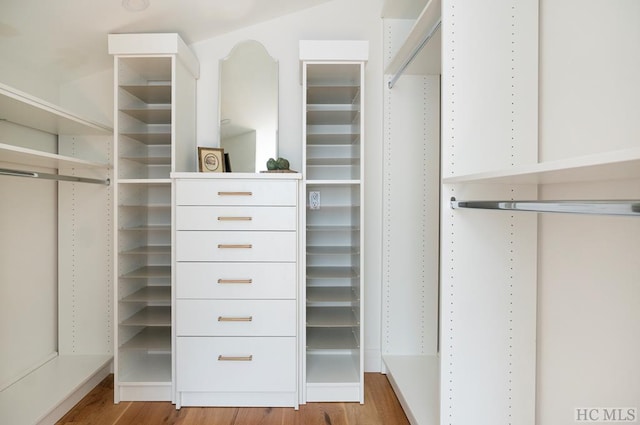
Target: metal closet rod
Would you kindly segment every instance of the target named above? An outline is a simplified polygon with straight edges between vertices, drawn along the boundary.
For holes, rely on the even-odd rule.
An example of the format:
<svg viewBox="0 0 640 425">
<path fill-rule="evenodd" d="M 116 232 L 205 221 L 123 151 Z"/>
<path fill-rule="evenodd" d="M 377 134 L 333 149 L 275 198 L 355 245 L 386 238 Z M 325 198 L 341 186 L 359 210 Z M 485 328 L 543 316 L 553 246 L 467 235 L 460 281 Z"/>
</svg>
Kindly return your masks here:
<svg viewBox="0 0 640 425">
<path fill-rule="evenodd" d="M 562 213 L 584 214 L 607 215 L 640 216 L 640 200 L 581 200 L 559 201 L 459 201 L 452 197 L 450 203 L 452 209 L 461 208 L 484 209 L 519 211 Z"/>
<path fill-rule="evenodd" d="M 95 184 L 110 185 L 110 179 L 105 180 L 72 176 L 55 174 L 50 174 L 38 172 L 15 170 L 0 168 L 0 175 L 12 176 L 21 177 L 38 178 L 50 180 L 66 181 Z"/>
<path fill-rule="evenodd" d="M 416 57 L 419 53 L 434 35 L 436 31 L 441 27 L 441 17 L 434 25 L 429 32 L 421 41 L 419 45 L 413 50 L 411 54 L 403 63 L 400 68 L 397 72 L 391 79 L 388 83 L 388 88 L 392 89 L 397 81 L 402 75 L 406 69 Z"/>
</svg>

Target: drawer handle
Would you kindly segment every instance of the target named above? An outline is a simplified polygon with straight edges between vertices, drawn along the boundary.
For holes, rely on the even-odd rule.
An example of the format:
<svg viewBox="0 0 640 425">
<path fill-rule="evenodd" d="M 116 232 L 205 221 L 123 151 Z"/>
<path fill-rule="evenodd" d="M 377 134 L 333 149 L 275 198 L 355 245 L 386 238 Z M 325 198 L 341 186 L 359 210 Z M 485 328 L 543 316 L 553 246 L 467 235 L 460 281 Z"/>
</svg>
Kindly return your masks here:
<svg viewBox="0 0 640 425">
<path fill-rule="evenodd" d="M 218 244 L 218 248 L 221 249 L 250 249 L 252 248 L 252 244 Z"/>
<path fill-rule="evenodd" d="M 219 316 L 218 319 L 219 322 L 251 322 L 252 320 L 252 316 L 240 317 L 231 317 Z"/>
<path fill-rule="evenodd" d="M 252 192 L 218 192 L 218 196 L 252 196 Z"/>
<path fill-rule="evenodd" d="M 252 279 L 218 279 L 218 284 L 252 284 Z"/>
<path fill-rule="evenodd" d="M 252 217 L 242 217 L 224 216 L 220 216 L 216 219 L 218 219 L 218 221 L 252 221 Z"/>
<path fill-rule="evenodd" d="M 244 356 L 229 356 L 219 355 L 218 357 L 218 361 L 252 361 L 252 355 Z"/>
</svg>

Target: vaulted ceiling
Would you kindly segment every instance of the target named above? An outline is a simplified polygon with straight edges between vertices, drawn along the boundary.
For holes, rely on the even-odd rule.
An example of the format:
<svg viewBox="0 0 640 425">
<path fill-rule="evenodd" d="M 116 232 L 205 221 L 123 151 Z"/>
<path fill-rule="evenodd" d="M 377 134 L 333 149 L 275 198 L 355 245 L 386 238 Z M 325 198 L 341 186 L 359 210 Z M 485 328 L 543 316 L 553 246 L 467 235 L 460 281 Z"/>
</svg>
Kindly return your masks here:
<svg viewBox="0 0 640 425">
<path fill-rule="evenodd" d="M 27 68 L 47 73 L 51 80 L 64 82 L 111 67 L 112 59 L 107 52 L 107 34 L 133 32 L 178 32 L 188 45 L 189 44 L 330 1 L 325 0 L 100 0 L 0 0 L 0 56 L 3 61 L 13 61 Z M 135 11 L 144 5 L 149 4 L 144 10 Z"/>
</svg>

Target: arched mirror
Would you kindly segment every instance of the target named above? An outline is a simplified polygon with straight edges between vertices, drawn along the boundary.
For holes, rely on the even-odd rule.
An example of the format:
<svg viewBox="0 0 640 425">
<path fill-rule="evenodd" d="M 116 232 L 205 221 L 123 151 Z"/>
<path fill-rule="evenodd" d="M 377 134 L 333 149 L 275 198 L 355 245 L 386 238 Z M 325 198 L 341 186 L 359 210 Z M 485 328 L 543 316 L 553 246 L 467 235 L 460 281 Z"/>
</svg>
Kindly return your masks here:
<svg viewBox="0 0 640 425">
<path fill-rule="evenodd" d="M 228 56 L 220 61 L 220 109 L 220 146 L 229 157 L 231 172 L 257 172 L 266 169 L 266 163 L 269 158 L 277 158 L 278 122 L 278 63 L 268 53 L 262 44 L 256 41 L 251 40 L 238 43 Z"/>
</svg>

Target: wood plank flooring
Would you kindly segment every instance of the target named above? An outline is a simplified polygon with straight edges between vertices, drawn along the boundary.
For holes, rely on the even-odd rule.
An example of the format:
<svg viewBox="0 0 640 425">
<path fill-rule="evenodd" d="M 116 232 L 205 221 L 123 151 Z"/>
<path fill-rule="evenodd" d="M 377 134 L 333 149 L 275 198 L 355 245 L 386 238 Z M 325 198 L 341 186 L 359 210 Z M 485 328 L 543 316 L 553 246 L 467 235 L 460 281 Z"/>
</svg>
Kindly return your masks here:
<svg viewBox="0 0 640 425">
<path fill-rule="evenodd" d="M 122 402 L 118 404 L 113 404 L 113 374 L 104 380 L 59 421 L 55 425 L 243 425 L 409 425 L 408 421 L 385 375 L 368 372 L 365 376 L 365 404 L 353 403 L 310 403 L 302 405 L 297 412 L 292 408 L 218 408 L 184 407 L 177 411 L 174 405 L 168 402 Z"/>
</svg>

